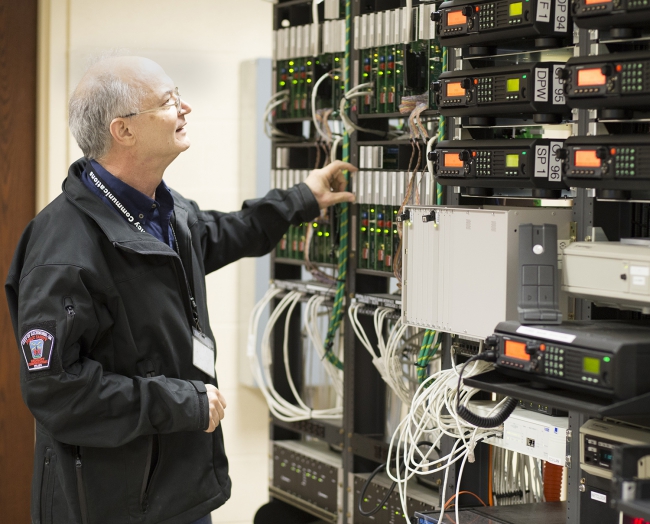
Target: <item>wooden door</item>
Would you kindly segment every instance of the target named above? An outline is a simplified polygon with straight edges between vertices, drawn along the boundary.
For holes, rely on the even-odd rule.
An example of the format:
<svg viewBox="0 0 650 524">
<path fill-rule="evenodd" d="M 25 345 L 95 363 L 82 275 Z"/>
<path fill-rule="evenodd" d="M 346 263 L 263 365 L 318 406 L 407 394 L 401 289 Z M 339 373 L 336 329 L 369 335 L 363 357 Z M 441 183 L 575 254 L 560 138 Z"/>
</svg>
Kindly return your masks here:
<svg viewBox="0 0 650 524">
<path fill-rule="evenodd" d="M 16 244 L 23 230 L 35 213 L 36 141 L 37 11 L 37 0 L 0 0 L 0 282 L 4 284 Z M 30 488 L 32 473 L 34 441 L 34 420 L 22 401 L 19 382 L 19 355 L 3 291 L 0 295 L 0 521 L 15 524 L 28 524 L 30 520 Z"/>
</svg>

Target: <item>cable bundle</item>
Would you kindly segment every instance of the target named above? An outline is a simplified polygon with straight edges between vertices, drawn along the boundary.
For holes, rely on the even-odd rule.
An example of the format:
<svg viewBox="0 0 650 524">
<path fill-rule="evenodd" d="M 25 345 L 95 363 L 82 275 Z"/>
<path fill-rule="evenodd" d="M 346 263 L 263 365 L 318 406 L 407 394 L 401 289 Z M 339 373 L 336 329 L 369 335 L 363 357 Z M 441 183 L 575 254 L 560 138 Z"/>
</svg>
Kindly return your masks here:
<svg viewBox="0 0 650 524">
<path fill-rule="evenodd" d="M 477 443 L 495 434 L 494 429 L 482 429 L 464 421 L 457 415 L 458 381 L 463 364 L 452 368 L 434 373 L 421 383 L 413 398 L 408 415 L 404 418 L 391 438 L 389 452 L 392 461 L 386 469 L 388 475 L 398 486 L 404 514 L 408 514 L 406 505 L 407 491 L 407 482 L 415 475 L 428 475 L 445 470 L 445 476 L 440 500 L 444 500 L 449 467 L 461 460 L 457 479 L 456 498 L 459 494 L 460 482 L 466 461 L 474 462 L 474 449 Z M 431 459 L 434 449 L 439 447 L 441 439 L 446 435 L 456 440 L 449 454 L 434 460 Z M 493 365 L 482 361 L 475 361 L 464 372 L 465 376 L 473 376 L 490 370 Z M 459 400 L 464 407 L 479 390 L 462 384 Z M 433 443 L 425 453 L 417 444 L 426 441 Z M 503 401 L 494 407 L 492 411 L 497 411 L 502 407 Z M 439 520 L 443 519 L 445 507 L 442 506 Z M 458 523 L 458 505 L 456 505 L 456 520 Z"/>
<path fill-rule="evenodd" d="M 390 330 L 387 341 L 384 337 L 384 326 L 386 317 L 397 312 L 393 308 L 377 307 L 373 316 L 375 332 L 378 342 L 377 353 L 370 341 L 358 317 L 359 311 L 364 305 L 355 301 L 348 309 L 348 315 L 355 333 L 363 345 L 373 358 L 373 363 L 379 372 L 383 380 L 404 404 L 409 405 L 411 401 L 412 392 L 410 384 L 415 377 L 411 380 L 407 372 L 405 376 L 402 353 L 405 347 L 404 336 L 408 328 L 402 322 L 401 318 L 397 320 Z M 416 366 L 411 366 L 410 370 L 415 370 Z"/>
<path fill-rule="evenodd" d="M 494 475 L 493 492 L 495 505 L 509 505 L 542 502 L 544 486 L 541 470 L 541 461 L 512 451 L 494 447 L 493 469 L 490 473 Z"/>
<path fill-rule="evenodd" d="M 292 379 L 289 364 L 289 349 L 288 345 L 289 329 L 292 313 L 303 297 L 304 293 L 293 291 L 284 296 L 273 310 L 263 332 L 261 347 L 261 360 L 257 357 L 256 344 L 260 319 L 265 308 L 282 290 L 272 286 L 262 299 L 254 307 L 249 321 L 248 336 L 248 355 L 253 375 L 266 400 L 272 415 L 285 422 L 294 422 L 312 418 L 333 419 L 342 417 L 342 406 L 336 406 L 328 409 L 314 410 L 303 401 Z M 274 388 L 272 376 L 273 355 L 271 345 L 271 337 L 273 330 L 281 315 L 286 312 L 286 316 L 284 328 L 283 361 L 288 383 L 297 404 L 293 404 L 281 396 Z M 311 316 L 306 323 L 308 336 L 319 352 L 321 360 L 325 355 L 317 326 L 313 318 L 324 302 L 313 297 L 306 304 Z M 342 396 L 342 376 L 338 369 L 327 369 L 332 366 L 325 360 L 324 365 L 333 382 L 337 395 Z"/>
</svg>

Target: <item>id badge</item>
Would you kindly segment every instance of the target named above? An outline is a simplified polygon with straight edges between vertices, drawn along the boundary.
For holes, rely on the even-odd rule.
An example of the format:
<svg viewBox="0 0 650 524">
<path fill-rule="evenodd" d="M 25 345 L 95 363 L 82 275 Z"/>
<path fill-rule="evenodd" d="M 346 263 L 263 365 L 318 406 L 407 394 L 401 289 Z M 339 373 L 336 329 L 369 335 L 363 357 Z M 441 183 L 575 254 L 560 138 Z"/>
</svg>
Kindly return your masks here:
<svg viewBox="0 0 650 524">
<path fill-rule="evenodd" d="M 204 334 L 193 328 L 193 362 L 194 366 L 215 379 L 215 354 L 213 342 Z"/>
</svg>

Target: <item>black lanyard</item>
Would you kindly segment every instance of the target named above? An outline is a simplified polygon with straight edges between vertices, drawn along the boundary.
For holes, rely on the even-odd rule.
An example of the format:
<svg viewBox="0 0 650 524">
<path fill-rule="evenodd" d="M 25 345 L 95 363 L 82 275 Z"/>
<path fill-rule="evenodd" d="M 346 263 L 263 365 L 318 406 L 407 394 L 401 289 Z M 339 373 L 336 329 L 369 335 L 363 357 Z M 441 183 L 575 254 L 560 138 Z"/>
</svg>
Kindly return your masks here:
<svg viewBox="0 0 650 524">
<path fill-rule="evenodd" d="M 104 197 L 113 205 L 136 230 L 144 233 L 146 232 L 140 222 L 136 221 L 136 217 L 127 207 L 123 205 L 111 191 L 107 184 L 93 171 L 89 161 L 86 168 L 89 177 L 95 186 L 102 192 Z"/>
<path fill-rule="evenodd" d="M 143 233 L 147 233 L 142 226 L 135 218 L 134 214 L 115 197 L 108 186 L 93 170 L 89 161 L 86 165 L 86 171 L 93 184 L 102 192 L 104 196 L 124 217 L 135 229 Z M 174 240 L 175 250 L 178 255 L 190 299 L 193 320 L 195 325 L 199 332 L 203 333 L 199 320 L 198 311 L 198 307 L 193 295 L 191 287 L 180 254 L 180 246 L 174 228 L 170 221 L 170 226 Z"/>
</svg>

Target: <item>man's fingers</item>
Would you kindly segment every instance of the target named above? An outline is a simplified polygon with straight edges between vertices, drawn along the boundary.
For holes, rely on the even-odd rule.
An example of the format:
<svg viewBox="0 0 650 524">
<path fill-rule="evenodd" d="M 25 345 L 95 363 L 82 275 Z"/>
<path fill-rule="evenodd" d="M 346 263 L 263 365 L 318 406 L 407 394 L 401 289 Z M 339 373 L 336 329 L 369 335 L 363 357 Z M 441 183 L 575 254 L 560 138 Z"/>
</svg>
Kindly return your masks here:
<svg viewBox="0 0 650 524">
<path fill-rule="evenodd" d="M 332 192 L 329 201 L 329 206 L 345 202 L 351 203 L 355 201 L 355 194 L 348 192 Z"/>
<path fill-rule="evenodd" d="M 228 406 L 227 405 L 224 395 L 221 392 L 220 390 L 216 389 L 216 393 L 219 400 L 219 401 L 224 409 Z"/>
</svg>

